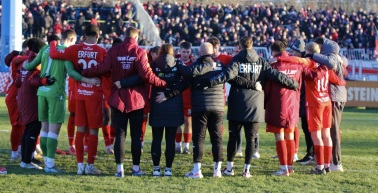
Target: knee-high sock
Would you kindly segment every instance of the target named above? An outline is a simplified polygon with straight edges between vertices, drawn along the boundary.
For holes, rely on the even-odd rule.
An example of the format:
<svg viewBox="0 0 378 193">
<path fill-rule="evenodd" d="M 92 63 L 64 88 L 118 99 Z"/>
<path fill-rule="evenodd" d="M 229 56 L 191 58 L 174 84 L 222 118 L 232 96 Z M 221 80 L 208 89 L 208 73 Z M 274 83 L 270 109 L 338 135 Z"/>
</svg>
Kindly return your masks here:
<svg viewBox="0 0 378 193">
<path fill-rule="evenodd" d="M 76 134 L 75 138 L 76 154 L 76 158 L 78 163 L 83 163 L 84 155 L 84 139 L 85 133 L 77 131 Z"/>
<path fill-rule="evenodd" d="M 110 129 L 111 131 L 110 125 L 105 125 L 107 126 L 103 126 L 102 129 L 104 139 L 105 145 L 106 146 L 112 145 L 114 143 L 111 143 L 110 136 L 111 135 L 110 132 L 111 132 Z"/>
<path fill-rule="evenodd" d="M 281 166 L 285 166 L 288 165 L 287 160 L 287 151 L 286 144 L 284 140 L 281 140 L 276 142 L 276 148 L 277 154 L 279 158 L 280 164 Z"/>
<path fill-rule="evenodd" d="M 177 131 L 175 139 L 176 143 L 181 143 L 182 139 L 182 133 L 178 133 Z"/>
<path fill-rule="evenodd" d="M 93 164 L 95 160 L 95 158 L 97 154 L 98 140 L 98 136 L 94 135 L 89 135 L 88 140 L 88 156 L 87 163 L 89 164 Z"/>
<path fill-rule="evenodd" d="M 58 135 L 54 133 L 50 132 L 49 131 L 47 138 L 46 147 L 47 145 L 47 157 L 50 158 L 54 158 L 55 156 L 56 150 L 58 143 Z"/>
<path fill-rule="evenodd" d="M 190 133 L 184 133 L 184 142 L 186 143 L 190 143 L 192 136 L 192 134 Z"/>
<path fill-rule="evenodd" d="M 328 166 L 329 166 L 332 156 L 332 146 L 324 146 L 324 164 Z"/>
<path fill-rule="evenodd" d="M 75 132 L 75 128 L 74 121 L 75 117 L 70 115 L 68 119 L 67 126 L 68 139 L 69 143 L 70 146 L 74 146 L 75 142 L 74 144 L 75 135 L 74 137 Z"/>
<path fill-rule="evenodd" d="M 285 140 L 287 149 L 287 164 L 290 166 L 294 165 L 293 164 L 293 160 L 295 152 L 295 144 L 294 140 Z"/>
<path fill-rule="evenodd" d="M 48 133 L 43 131 L 41 131 L 40 134 L 40 146 L 44 157 L 47 157 L 47 141 Z"/>
<path fill-rule="evenodd" d="M 300 135 L 299 128 L 297 127 L 295 127 L 294 134 L 295 148 L 295 152 L 293 153 L 298 154 L 300 139 Z"/>
<path fill-rule="evenodd" d="M 88 148 L 88 142 L 90 133 L 89 135 L 89 128 L 87 128 L 85 133 L 84 140 L 84 146 L 87 146 Z"/>
<path fill-rule="evenodd" d="M 324 146 L 314 145 L 314 151 L 316 158 L 316 163 L 318 167 L 318 169 L 322 169 L 322 168 L 324 165 Z"/>
<path fill-rule="evenodd" d="M 12 151 L 18 151 L 18 147 L 21 143 L 22 136 L 24 128 L 24 126 L 20 125 L 16 125 L 12 126 L 12 128 L 10 137 L 11 147 Z"/>
</svg>

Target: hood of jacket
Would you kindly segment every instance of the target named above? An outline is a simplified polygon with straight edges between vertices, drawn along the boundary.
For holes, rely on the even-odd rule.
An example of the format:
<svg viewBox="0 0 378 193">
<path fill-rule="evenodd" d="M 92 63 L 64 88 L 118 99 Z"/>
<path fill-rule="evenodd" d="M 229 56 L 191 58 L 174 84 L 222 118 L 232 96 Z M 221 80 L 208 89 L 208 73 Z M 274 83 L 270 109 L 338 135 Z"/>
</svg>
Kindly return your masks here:
<svg viewBox="0 0 378 193">
<path fill-rule="evenodd" d="M 325 55 L 332 54 L 338 54 L 340 50 L 340 49 L 339 45 L 335 42 L 331 40 L 327 39 L 326 40 L 325 38 L 324 43 L 321 49 L 321 54 Z"/>
<path fill-rule="evenodd" d="M 174 56 L 168 54 L 164 54 L 159 56 L 153 61 L 154 67 L 158 67 L 163 73 L 167 73 L 170 72 L 172 67 L 175 67 L 176 63 L 176 58 L 175 60 Z"/>
<path fill-rule="evenodd" d="M 253 49 L 243 49 L 245 50 L 241 50 L 237 55 L 241 62 L 257 62 L 259 58 L 259 56 L 255 50 Z"/>
</svg>

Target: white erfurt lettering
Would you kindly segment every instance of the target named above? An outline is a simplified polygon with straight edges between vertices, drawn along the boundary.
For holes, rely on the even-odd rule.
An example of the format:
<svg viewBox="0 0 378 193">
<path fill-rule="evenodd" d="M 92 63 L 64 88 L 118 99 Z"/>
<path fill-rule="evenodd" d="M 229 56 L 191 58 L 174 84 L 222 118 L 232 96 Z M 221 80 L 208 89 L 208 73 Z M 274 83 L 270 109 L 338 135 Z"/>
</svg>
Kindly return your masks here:
<svg viewBox="0 0 378 193">
<path fill-rule="evenodd" d="M 78 51 L 78 58 L 85 58 L 96 59 L 98 52 L 82 51 Z"/>
<path fill-rule="evenodd" d="M 262 66 L 263 65 L 258 65 L 254 63 L 241 63 L 243 64 L 239 64 L 239 73 L 257 73 L 259 74 L 261 70 Z"/>
</svg>

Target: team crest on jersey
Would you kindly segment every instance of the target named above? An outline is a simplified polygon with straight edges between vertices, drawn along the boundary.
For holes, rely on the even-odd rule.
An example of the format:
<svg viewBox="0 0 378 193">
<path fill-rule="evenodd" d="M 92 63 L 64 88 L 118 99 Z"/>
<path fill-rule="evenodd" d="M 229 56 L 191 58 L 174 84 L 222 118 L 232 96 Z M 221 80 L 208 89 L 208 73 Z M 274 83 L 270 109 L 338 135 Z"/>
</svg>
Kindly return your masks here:
<svg viewBox="0 0 378 193">
<path fill-rule="evenodd" d="M 123 69 L 130 69 L 130 64 L 129 63 L 126 63 L 122 64 Z"/>
</svg>

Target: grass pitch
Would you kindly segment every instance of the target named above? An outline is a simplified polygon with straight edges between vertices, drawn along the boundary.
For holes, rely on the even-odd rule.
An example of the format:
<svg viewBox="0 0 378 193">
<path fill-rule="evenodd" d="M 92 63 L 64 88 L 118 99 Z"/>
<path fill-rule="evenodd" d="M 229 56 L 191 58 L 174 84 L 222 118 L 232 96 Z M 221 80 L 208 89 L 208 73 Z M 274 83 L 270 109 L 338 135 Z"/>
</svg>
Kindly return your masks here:
<svg viewBox="0 0 378 193">
<path fill-rule="evenodd" d="M 212 179 L 212 163 L 211 148 L 208 135 L 206 143 L 206 153 L 203 163 L 203 169 L 204 179 L 195 180 L 185 178 L 184 174 L 192 169 L 192 155 L 176 155 L 173 167 L 173 177 L 169 178 L 164 177 L 158 178 L 152 176 L 153 167 L 150 153 L 151 135 L 151 127 L 147 128 L 146 140 L 141 162 L 141 168 L 148 173 L 144 177 L 131 177 L 130 172 L 132 166 L 130 148 L 130 139 L 128 135 L 126 146 L 126 159 L 124 164 L 126 177 L 122 179 L 115 178 L 116 166 L 114 160 L 114 156 L 105 154 L 105 148 L 101 132 L 99 138 L 98 155 L 95 164 L 97 168 L 106 174 L 99 176 L 76 176 L 76 166 L 75 157 L 70 155 L 56 155 L 56 165 L 66 172 L 58 175 L 46 174 L 42 171 L 21 169 L 18 162 L 10 162 L 10 145 L 9 138 L 11 129 L 3 96 L 1 97 L 0 108 L 0 166 L 6 166 L 8 171 L 8 175 L 0 175 L 0 192 L 7 192 L 377 192 L 378 170 L 378 134 L 377 130 L 378 124 L 378 109 L 368 109 L 346 108 L 344 112 L 341 126 L 342 136 L 342 160 L 345 172 L 335 172 L 322 176 L 315 176 L 307 174 L 313 165 L 303 166 L 299 164 L 294 165 L 295 173 L 288 177 L 278 177 L 269 175 L 278 169 L 279 165 L 278 160 L 270 157 L 275 155 L 275 145 L 273 135 L 264 131 L 265 124 L 261 124 L 260 131 L 260 159 L 254 159 L 251 169 L 253 177 L 247 180 L 241 177 L 244 162 L 244 158 L 235 158 L 235 177 L 226 176 L 220 179 Z M 59 140 L 59 148 L 67 151 L 68 147 L 66 124 L 63 124 Z M 224 160 L 226 160 L 226 146 L 228 137 L 227 128 L 227 120 L 224 120 L 226 131 L 223 138 L 224 154 Z M 305 146 L 303 134 L 301 134 L 301 142 L 299 158 L 304 156 Z M 163 154 L 161 167 L 165 166 L 165 159 Z M 222 164 L 225 168 L 226 161 Z"/>
</svg>

